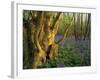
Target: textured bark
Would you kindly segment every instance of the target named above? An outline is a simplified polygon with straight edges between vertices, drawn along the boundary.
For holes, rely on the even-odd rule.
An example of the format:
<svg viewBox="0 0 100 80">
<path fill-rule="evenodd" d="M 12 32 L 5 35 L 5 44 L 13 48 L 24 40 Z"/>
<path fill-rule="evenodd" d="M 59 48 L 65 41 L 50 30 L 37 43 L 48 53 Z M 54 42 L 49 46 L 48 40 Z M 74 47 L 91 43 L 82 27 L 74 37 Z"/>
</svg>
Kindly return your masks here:
<svg viewBox="0 0 100 80">
<path fill-rule="evenodd" d="M 43 50 L 40 44 L 39 40 L 38 36 L 39 38 L 39 34 L 41 30 L 43 18 L 44 13 L 42 12 L 39 12 L 38 14 L 37 12 L 38 16 L 37 22 L 38 20 L 34 34 L 34 43 L 36 47 L 36 51 L 34 53 L 34 59 L 32 67 L 35 68 L 39 65 L 40 65 L 45 61 L 46 55 L 45 51 Z"/>
<path fill-rule="evenodd" d="M 34 44 L 35 44 L 36 49 L 34 53 L 34 57 L 32 58 L 34 58 L 32 66 L 32 68 L 36 68 L 46 62 L 47 58 L 48 59 L 52 60 L 50 59 L 56 59 L 58 54 L 58 44 L 55 43 L 55 36 L 57 32 L 58 28 L 57 23 L 60 17 L 61 13 L 58 13 L 53 23 L 51 24 L 52 17 L 51 16 L 53 15 L 48 15 L 47 13 L 43 12 L 38 12 L 37 15 L 37 23 L 35 29 L 33 28 L 35 30 L 31 30 L 34 31 L 32 36 L 32 40 L 34 40 L 33 43 Z"/>
</svg>

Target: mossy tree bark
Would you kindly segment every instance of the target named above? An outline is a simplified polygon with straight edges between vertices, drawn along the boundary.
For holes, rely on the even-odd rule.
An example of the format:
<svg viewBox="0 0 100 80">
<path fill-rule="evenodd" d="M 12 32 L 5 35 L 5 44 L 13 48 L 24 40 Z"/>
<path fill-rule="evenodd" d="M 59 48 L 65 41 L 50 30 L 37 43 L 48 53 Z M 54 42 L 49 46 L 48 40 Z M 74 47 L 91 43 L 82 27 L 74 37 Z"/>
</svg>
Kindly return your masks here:
<svg viewBox="0 0 100 80">
<path fill-rule="evenodd" d="M 32 68 L 36 68 L 46 62 L 47 59 L 55 59 L 57 57 L 58 51 L 57 53 L 58 48 L 58 44 L 55 43 L 55 37 L 57 33 L 58 28 L 57 23 L 60 17 L 61 13 L 58 13 L 56 16 L 54 21 L 52 21 L 52 15 L 46 12 L 44 12 L 40 11 L 42 12 L 37 12 L 37 23 L 35 29 L 33 28 L 34 30 L 32 31 L 34 31 L 32 35 L 31 35 L 33 39 L 31 40 L 35 40 L 33 42 L 33 44 L 35 44 L 36 49 L 34 53 L 34 57 L 32 58 L 34 58 Z"/>
</svg>

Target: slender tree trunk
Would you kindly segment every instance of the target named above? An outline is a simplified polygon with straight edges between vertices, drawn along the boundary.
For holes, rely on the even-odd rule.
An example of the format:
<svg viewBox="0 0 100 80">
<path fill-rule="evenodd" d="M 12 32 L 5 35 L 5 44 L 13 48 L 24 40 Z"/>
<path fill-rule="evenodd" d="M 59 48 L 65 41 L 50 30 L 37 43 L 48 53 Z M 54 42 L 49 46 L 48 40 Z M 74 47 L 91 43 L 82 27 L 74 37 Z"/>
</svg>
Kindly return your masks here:
<svg viewBox="0 0 100 80">
<path fill-rule="evenodd" d="M 91 22 L 90 18 L 92 17 L 88 14 L 87 15 L 86 23 L 87 21 L 86 26 L 86 27 L 84 35 L 84 40 L 85 40 L 88 34 L 89 30 L 90 20 Z"/>
<path fill-rule="evenodd" d="M 81 12 L 81 41 L 83 38 L 83 14 Z"/>
<path fill-rule="evenodd" d="M 77 29 L 76 31 L 77 28 L 77 24 L 76 26 L 77 18 L 76 20 L 77 16 L 76 18 L 76 13 L 74 13 L 74 35 L 76 42 L 78 40 L 77 35 Z"/>
</svg>

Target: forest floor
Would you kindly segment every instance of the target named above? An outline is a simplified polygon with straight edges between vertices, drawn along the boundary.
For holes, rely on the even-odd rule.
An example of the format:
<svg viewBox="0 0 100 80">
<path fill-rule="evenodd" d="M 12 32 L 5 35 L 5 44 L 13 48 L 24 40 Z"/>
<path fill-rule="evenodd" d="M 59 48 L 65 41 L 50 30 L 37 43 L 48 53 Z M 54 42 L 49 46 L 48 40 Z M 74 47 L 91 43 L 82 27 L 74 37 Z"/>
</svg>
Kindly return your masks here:
<svg viewBox="0 0 100 80">
<path fill-rule="evenodd" d="M 84 66 L 90 66 L 91 64 L 91 57 L 89 56 L 91 56 L 90 52 L 91 54 L 90 49 L 91 45 L 90 44 L 90 40 L 86 39 L 88 40 L 81 40 L 75 41 L 74 37 L 69 37 L 71 38 L 66 38 L 63 42 L 59 44 L 59 48 L 58 52 L 59 50 L 58 57 L 56 60 L 52 60 L 51 62 L 51 60 L 39 67 L 40 68 L 48 68 L 63 67 L 76 67 L 79 66 L 77 67 Z M 57 41 L 58 40 L 63 37 L 60 35 L 58 36 L 57 36 L 55 40 Z"/>
</svg>

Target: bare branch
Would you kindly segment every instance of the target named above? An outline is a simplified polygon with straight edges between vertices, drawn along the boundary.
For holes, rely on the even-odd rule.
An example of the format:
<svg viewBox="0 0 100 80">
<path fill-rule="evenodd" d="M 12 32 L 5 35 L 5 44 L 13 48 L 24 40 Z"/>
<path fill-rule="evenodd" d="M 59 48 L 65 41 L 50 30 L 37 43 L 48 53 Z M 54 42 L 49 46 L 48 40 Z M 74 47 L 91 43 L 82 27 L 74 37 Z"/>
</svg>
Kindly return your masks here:
<svg viewBox="0 0 100 80">
<path fill-rule="evenodd" d="M 74 17 L 73 17 L 71 22 L 65 30 L 65 32 L 63 38 L 61 39 L 57 42 L 56 43 L 58 44 L 63 41 L 68 33 L 68 32 L 70 28 L 70 26 L 72 26 L 73 21 Z"/>
<path fill-rule="evenodd" d="M 54 21 L 53 20 L 52 29 L 54 29 L 56 24 L 59 19 L 62 12 L 59 12 L 56 17 Z"/>
</svg>

